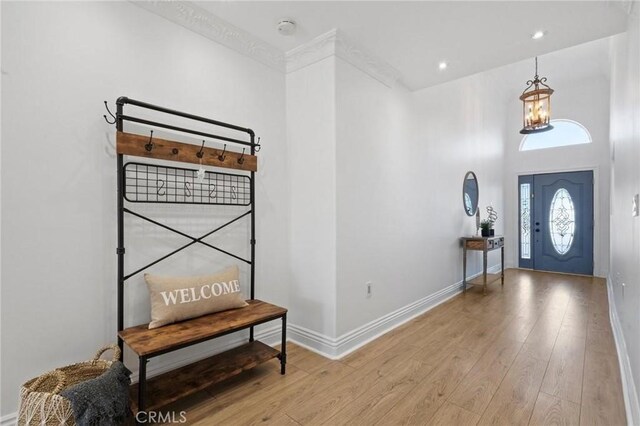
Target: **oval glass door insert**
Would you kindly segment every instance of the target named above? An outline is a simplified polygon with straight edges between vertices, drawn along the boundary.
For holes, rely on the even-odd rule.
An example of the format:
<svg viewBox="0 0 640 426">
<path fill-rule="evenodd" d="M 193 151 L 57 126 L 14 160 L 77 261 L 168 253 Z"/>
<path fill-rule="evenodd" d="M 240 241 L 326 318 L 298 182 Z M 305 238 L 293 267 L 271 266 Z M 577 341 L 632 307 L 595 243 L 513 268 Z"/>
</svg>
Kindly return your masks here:
<svg viewBox="0 0 640 426">
<path fill-rule="evenodd" d="M 565 255 L 570 249 L 574 238 L 575 224 L 575 210 L 573 201 L 568 191 L 564 188 L 560 188 L 555 193 L 550 204 L 549 225 L 549 229 L 552 245 L 559 255 Z"/>
</svg>

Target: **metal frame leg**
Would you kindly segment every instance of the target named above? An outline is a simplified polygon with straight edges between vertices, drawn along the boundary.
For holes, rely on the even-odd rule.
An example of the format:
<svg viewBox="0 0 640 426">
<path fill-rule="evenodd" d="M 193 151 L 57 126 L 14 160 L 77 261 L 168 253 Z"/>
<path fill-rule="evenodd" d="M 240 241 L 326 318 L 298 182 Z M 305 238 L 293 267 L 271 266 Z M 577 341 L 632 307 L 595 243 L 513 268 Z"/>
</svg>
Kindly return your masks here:
<svg viewBox="0 0 640 426">
<path fill-rule="evenodd" d="M 146 421 L 146 413 L 140 417 L 139 413 L 145 411 L 146 387 L 146 365 L 148 361 L 146 357 L 139 357 L 139 369 L 138 392 L 138 413 L 136 416 L 136 420 L 141 421 Z"/>
<path fill-rule="evenodd" d="M 285 314 L 282 318 L 282 333 L 281 352 L 280 356 L 281 370 L 281 375 L 284 375 L 286 371 L 286 331 L 287 315 Z"/>
<path fill-rule="evenodd" d="M 467 269 L 467 251 L 466 242 L 467 241 L 463 242 L 463 292 L 466 293 L 467 287 L 466 277 Z"/>
<path fill-rule="evenodd" d="M 254 326 L 250 327 L 249 340 L 249 342 L 253 342 L 254 340 L 254 327 L 252 327 Z"/>
<path fill-rule="evenodd" d="M 488 261 L 487 257 L 488 253 L 486 247 L 483 251 L 483 294 L 486 295 L 487 293 L 487 261 Z"/>
<path fill-rule="evenodd" d="M 504 244 L 501 248 L 501 285 L 504 286 Z"/>
</svg>

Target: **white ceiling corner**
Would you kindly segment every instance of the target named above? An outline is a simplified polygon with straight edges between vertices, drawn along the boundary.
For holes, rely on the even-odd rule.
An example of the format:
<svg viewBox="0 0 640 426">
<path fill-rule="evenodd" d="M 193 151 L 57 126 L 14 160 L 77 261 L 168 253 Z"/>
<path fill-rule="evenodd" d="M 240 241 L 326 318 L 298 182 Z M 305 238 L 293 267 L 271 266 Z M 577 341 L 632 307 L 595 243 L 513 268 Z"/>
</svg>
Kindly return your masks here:
<svg viewBox="0 0 640 426">
<path fill-rule="evenodd" d="M 336 44 L 336 55 L 377 80 L 390 87 L 396 84 L 402 85 L 402 77 L 400 72 L 385 61 L 369 51 L 363 46 L 359 45 L 340 31 L 337 31 Z"/>
<path fill-rule="evenodd" d="M 337 29 L 333 29 L 301 45 L 290 50 L 286 54 L 286 72 L 289 73 L 303 68 L 335 54 L 335 49 L 337 33 Z"/>
<path fill-rule="evenodd" d="M 148 11 L 165 18 L 186 28 L 236 51 L 274 69 L 284 72 L 286 68 L 284 53 L 279 49 L 224 20 L 204 9 L 188 1 L 174 0 L 169 1 L 153 0 L 131 0 L 134 4 Z"/>
<path fill-rule="evenodd" d="M 389 87 L 402 83 L 400 72 L 387 63 L 370 52 L 364 47 L 359 45 L 339 30 L 335 28 L 291 50 L 286 53 L 287 72 L 291 72 L 305 67 L 333 55 L 339 57 L 370 76 Z"/>
</svg>

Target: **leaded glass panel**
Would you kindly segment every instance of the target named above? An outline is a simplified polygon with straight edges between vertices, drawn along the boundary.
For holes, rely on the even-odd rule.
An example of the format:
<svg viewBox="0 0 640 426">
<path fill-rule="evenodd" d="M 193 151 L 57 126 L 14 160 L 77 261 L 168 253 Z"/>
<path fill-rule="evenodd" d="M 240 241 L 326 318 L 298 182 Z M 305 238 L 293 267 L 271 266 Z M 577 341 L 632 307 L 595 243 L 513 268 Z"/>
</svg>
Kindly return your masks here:
<svg viewBox="0 0 640 426">
<path fill-rule="evenodd" d="M 554 248 L 558 254 L 563 255 L 567 253 L 570 249 L 574 238 L 575 224 L 575 207 L 569 192 L 564 188 L 560 188 L 555 193 L 550 204 L 549 223 L 549 230 L 552 243 Z"/>
<path fill-rule="evenodd" d="M 531 231 L 530 227 L 531 221 L 531 208 L 530 183 L 522 183 L 520 186 L 520 230 L 521 258 L 526 259 L 531 259 Z"/>
</svg>

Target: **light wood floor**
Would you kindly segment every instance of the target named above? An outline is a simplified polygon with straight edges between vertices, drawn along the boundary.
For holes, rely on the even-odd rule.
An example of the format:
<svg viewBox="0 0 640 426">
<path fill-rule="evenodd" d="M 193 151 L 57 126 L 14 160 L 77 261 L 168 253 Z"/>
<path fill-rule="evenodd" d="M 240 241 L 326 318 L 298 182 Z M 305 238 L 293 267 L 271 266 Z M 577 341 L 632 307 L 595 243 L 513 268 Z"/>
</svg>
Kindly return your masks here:
<svg viewBox="0 0 640 426">
<path fill-rule="evenodd" d="M 280 377 L 277 360 L 263 365 L 168 408 L 186 411 L 187 425 L 234 425 L 257 424 L 286 425 L 386 425 L 409 424 L 458 425 L 626 425 L 618 362 L 608 315 L 607 290 L 603 279 L 508 269 L 503 290 L 498 282 L 491 285 L 487 297 L 477 288 L 460 295 L 390 332 L 339 361 L 331 361 L 293 344 L 288 344 L 288 374 Z"/>
</svg>

